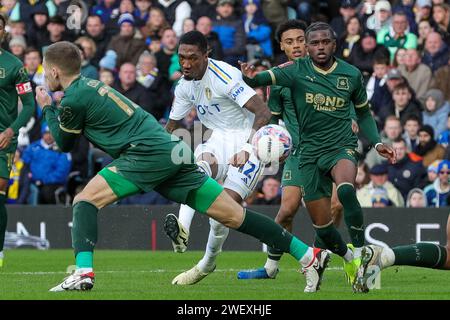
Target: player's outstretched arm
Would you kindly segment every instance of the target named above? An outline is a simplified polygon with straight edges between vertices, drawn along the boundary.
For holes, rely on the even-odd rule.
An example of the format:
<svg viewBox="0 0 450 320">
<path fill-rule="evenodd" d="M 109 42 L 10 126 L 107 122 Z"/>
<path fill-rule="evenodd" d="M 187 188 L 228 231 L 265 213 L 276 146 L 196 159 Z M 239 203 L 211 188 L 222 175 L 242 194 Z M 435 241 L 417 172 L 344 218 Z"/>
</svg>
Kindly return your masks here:
<svg viewBox="0 0 450 320">
<path fill-rule="evenodd" d="M 396 158 L 394 150 L 391 147 L 384 144 L 381 141 L 375 121 L 372 116 L 370 110 L 368 102 L 366 105 L 360 108 L 356 108 L 356 113 L 358 120 L 358 124 L 361 131 L 368 140 L 372 146 L 374 146 L 378 153 L 382 156 L 386 158 L 392 163 L 396 163 Z"/>
<path fill-rule="evenodd" d="M 50 96 L 44 87 L 38 86 L 36 89 L 36 100 L 43 113 L 53 137 L 60 150 L 63 152 L 69 152 L 73 148 L 76 139 L 78 135 L 74 133 L 67 132 L 61 129 L 60 122 L 58 119 L 58 113 L 56 109 L 52 104 L 52 100 Z"/>
<path fill-rule="evenodd" d="M 272 85 L 274 84 L 273 77 L 273 72 L 270 70 L 261 72 L 253 76 L 254 66 L 250 65 L 247 63 L 239 61 L 239 62 L 243 76 L 244 81 L 250 86 L 254 88 L 255 87 L 259 87 L 263 86 Z"/>
<path fill-rule="evenodd" d="M 180 121 L 172 119 L 169 118 L 168 122 L 166 124 L 165 128 L 167 132 L 172 133 L 173 131 L 181 126 L 180 123 Z"/>
</svg>

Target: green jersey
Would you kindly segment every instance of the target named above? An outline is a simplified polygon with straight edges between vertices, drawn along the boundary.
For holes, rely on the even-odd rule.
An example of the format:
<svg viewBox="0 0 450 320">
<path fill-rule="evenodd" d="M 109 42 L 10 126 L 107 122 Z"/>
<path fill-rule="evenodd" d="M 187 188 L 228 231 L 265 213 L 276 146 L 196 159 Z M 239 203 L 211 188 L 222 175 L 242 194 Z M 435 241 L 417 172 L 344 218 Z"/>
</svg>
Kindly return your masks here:
<svg viewBox="0 0 450 320">
<path fill-rule="evenodd" d="M 114 158 L 118 158 L 122 152 L 137 145 L 145 147 L 154 155 L 165 152 L 175 144 L 179 139 L 167 133 L 154 117 L 124 96 L 102 82 L 80 76 L 66 88 L 64 96 L 61 101 L 61 107 L 59 113 L 60 122 L 59 126 L 62 131 L 75 134 L 82 134 L 91 142 Z"/>
<path fill-rule="evenodd" d="M 293 150 L 297 150 L 299 139 L 299 130 L 298 117 L 296 112 L 296 108 L 293 101 L 290 89 L 285 87 L 277 86 L 269 86 L 269 95 L 268 106 L 271 111 L 273 115 L 281 116 L 286 128 L 290 134 L 292 138 Z"/>
<path fill-rule="evenodd" d="M 15 139 L 17 139 L 17 134 L 20 128 L 26 125 L 33 113 L 35 107 L 32 86 L 29 80 L 28 75 L 21 61 L 16 57 L 10 53 L 0 48 L 0 133 L 9 127 L 11 127 L 16 134 Z M 22 110 L 18 118 L 18 100 L 19 96 L 23 105 Z"/>
<path fill-rule="evenodd" d="M 279 66 L 258 74 L 255 78 L 247 81 L 253 86 L 276 85 L 290 88 L 295 106 L 297 111 L 299 128 L 299 151 L 302 162 L 313 162 L 321 155 L 339 149 L 357 149 L 357 138 L 351 127 L 352 108 L 362 108 L 368 105 L 367 97 L 363 82 L 363 77 L 358 69 L 342 60 L 338 59 L 327 72 L 315 67 L 309 56 Z"/>
</svg>

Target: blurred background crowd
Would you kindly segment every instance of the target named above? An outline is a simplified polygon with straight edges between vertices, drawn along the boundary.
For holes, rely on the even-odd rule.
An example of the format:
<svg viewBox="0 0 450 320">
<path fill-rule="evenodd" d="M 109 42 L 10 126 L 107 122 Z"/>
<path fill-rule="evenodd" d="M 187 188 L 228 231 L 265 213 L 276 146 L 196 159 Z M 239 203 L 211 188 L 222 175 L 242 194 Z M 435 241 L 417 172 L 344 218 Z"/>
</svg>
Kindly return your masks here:
<svg viewBox="0 0 450 320">
<path fill-rule="evenodd" d="M 394 165 L 385 163 L 360 134 L 359 145 L 360 161 L 357 178 L 358 197 L 363 207 L 438 207 L 450 205 L 450 103 L 450 1 L 432 0 L 190 0 L 1 0 L 0 12 L 9 18 L 7 29 L 8 35 L 2 46 L 23 61 L 33 86 L 44 85 L 42 55 L 50 44 L 64 40 L 72 41 L 78 45 L 83 55 L 81 75 L 100 80 L 113 87 L 157 118 L 163 126 L 167 120 L 173 98 L 173 89 L 181 75 L 177 54 L 177 40 L 183 33 L 196 29 L 208 38 L 211 58 L 222 60 L 236 66 L 239 59 L 255 65 L 256 73 L 287 61 L 274 37 L 277 26 L 288 19 L 300 19 L 308 23 L 319 21 L 329 22 L 338 35 L 336 56 L 358 67 L 362 72 L 374 115 L 383 141 L 392 145 L 397 152 L 398 162 Z M 112 160 L 82 137 L 70 154 L 60 153 L 37 106 L 35 114 L 26 127 L 21 129 L 8 192 L 9 204 L 69 204 L 76 193 L 96 172 Z M 265 177 L 260 181 L 258 189 L 246 204 L 280 204 L 280 173 Z M 171 202 L 154 192 L 122 200 L 119 204 L 166 204 Z M 194 131 L 196 114 L 194 109 L 183 122 L 185 129 Z M 266 101 L 265 89 L 259 88 L 256 92 Z M 61 99 L 62 92 L 52 95 L 57 104 Z"/>
</svg>

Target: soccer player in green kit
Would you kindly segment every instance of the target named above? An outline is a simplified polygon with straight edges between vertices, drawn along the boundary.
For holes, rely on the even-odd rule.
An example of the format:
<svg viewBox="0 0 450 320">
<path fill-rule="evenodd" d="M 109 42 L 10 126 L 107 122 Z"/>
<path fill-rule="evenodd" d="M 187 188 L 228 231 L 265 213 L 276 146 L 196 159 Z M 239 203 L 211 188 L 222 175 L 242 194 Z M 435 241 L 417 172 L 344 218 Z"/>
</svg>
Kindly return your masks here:
<svg viewBox="0 0 450 320">
<path fill-rule="evenodd" d="M 72 241 L 75 253 L 76 270 L 60 284 L 49 290 L 54 292 L 70 290 L 90 290 L 94 287 L 93 252 L 97 239 L 97 216 L 98 210 L 124 197 L 146 191 L 155 190 L 171 200 L 187 204 L 198 211 L 206 214 L 228 227 L 253 236 L 265 243 L 293 255 L 303 267 L 306 278 L 305 292 L 314 292 L 318 290 L 322 276 L 329 259 L 328 251 L 309 247 L 266 216 L 243 208 L 226 193 L 220 185 L 198 168 L 189 146 L 176 137 L 169 134 L 151 115 L 119 93 L 101 82 L 80 76 L 81 59 L 79 49 L 69 42 L 58 42 L 48 47 L 45 53 L 43 64 L 47 85 L 51 91 L 63 90 L 65 93 L 59 110 L 52 104 L 52 100 L 44 87 L 37 87 L 36 98 L 57 144 L 63 152 L 67 152 L 73 147 L 76 137 L 82 133 L 89 140 L 114 158 L 113 162 L 98 173 L 75 198 L 73 202 L 73 216 Z M 207 43 L 205 38 L 201 43 L 192 46 L 189 58 L 193 63 L 201 59 L 207 61 Z"/>
<path fill-rule="evenodd" d="M 309 57 L 292 61 L 258 74 L 253 78 L 249 79 L 251 68 L 245 63 L 241 63 L 241 70 L 246 77 L 246 82 L 252 86 L 277 85 L 290 88 L 298 114 L 300 139 L 298 150 L 300 158 L 299 177 L 303 196 L 318 236 L 328 249 L 344 258 L 350 270 L 345 270 L 350 275 L 354 291 L 357 267 L 352 261 L 360 258 L 364 240 L 363 214 L 356 196 L 354 185 L 356 174 L 356 157 L 357 138 L 351 127 L 351 108 L 354 104 L 359 127 L 380 154 L 395 163 L 395 154 L 392 148 L 381 143 L 375 123 L 371 115 L 362 76 L 358 69 L 333 56 L 336 48 L 336 35 L 328 24 L 319 22 L 309 26 L 306 32 L 306 45 Z M 337 195 L 344 208 L 344 215 L 355 249 L 348 248 L 333 224 L 330 201 L 333 181 L 337 184 Z"/>
<path fill-rule="evenodd" d="M 7 221 L 7 213 L 5 205 L 6 199 L 6 193 L 14 156 L 17 146 L 17 138 L 19 130 L 22 126 L 25 126 L 33 114 L 35 106 L 31 83 L 21 61 L 16 57 L 10 53 L 0 48 L 0 269 L 3 265 L 4 256 L 3 250 Z M 4 16 L 0 14 L 0 46 L 5 35 L 5 27 L 7 24 L 7 20 Z M 18 101 L 19 97 L 23 106 L 22 111 L 18 115 Z"/>
</svg>

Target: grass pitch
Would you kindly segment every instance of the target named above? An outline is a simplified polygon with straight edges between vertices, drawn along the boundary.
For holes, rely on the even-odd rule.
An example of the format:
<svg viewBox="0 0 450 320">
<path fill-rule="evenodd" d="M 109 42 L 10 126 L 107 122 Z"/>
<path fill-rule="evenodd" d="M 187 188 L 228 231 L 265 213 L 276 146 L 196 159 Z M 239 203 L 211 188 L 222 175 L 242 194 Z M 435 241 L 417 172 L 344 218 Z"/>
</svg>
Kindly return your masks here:
<svg viewBox="0 0 450 320">
<path fill-rule="evenodd" d="M 144 251 L 116 251 L 96 250 L 95 261 L 96 284 L 92 292 L 73 292 L 51 293 L 47 290 L 62 281 L 66 274 L 66 268 L 74 261 L 72 250 L 51 250 L 47 251 L 25 250 L 7 250 L 5 254 L 5 265 L 0 271 L 0 300 L 39 300 L 54 299 L 83 300 L 127 299 L 140 300 L 297 300 L 346 299 L 350 300 L 361 299 L 450 299 L 450 272 L 446 271 L 407 267 L 395 267 L 383 271 L 381 278 L 381 289 L 372 291 L 368 294 L 353 294 L 350 287 L 345 281 L 340 257 L 333 256 L 328 270 L 326 271 L 320 292 L 313 294 L 304 294 L 305 278 L 298 272 L 299 266 L 294 259 L 286 255 L 281 262 L 281 270 L 276 280 L 237 280 L 236 273 L 241 269 L 247 269 L 262 266 L 266 257 L 263 252 L 223 252 L 219 257 L 216 271 L 194 286 L 171 286 L 171 280 L 179 273 L 192 267 L 202 257 L 203 252 L 196 251 L 179 254 L 163 251 L 158 252 Z"/>
</svg>

